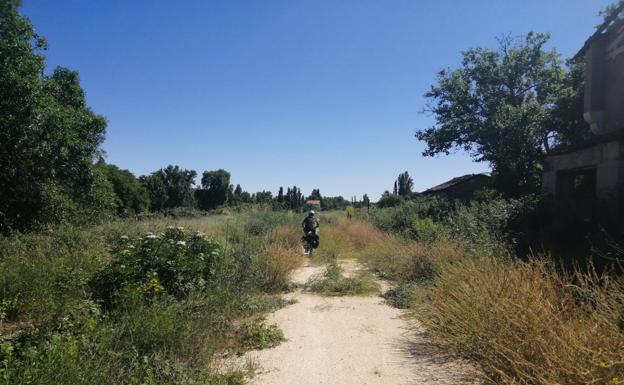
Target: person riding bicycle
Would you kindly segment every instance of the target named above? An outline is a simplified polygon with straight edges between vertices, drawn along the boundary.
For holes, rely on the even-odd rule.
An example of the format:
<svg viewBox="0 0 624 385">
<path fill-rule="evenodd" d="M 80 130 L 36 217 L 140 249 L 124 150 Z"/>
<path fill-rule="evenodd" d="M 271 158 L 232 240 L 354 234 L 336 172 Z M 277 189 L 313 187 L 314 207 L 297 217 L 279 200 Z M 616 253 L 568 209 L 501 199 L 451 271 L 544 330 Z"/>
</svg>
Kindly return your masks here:
<svg viewBox="0 0 624 385">
<path fill-rule="evenodd" d="M 313 210 L 309 211 L 308 216 L 303 220 L 302 224 L 303 230 L 306 235 L 311 232 L 313 232 L 316 236 L 317 234 L 317 230 L 319 227 L 319 221 L 315 216 L 315 212 L 316 211 Z"/>
<path fill-rule="evenodd" d="M 304 235 L 301 240 L 304 242 L 304 253 L 308 255 L 312 253 L 312 250 L 316 249 L 319 245 L 319 237 L 317 231 L 319 227 L 319 220 L 315 217 L 315 213 L 312 209 L 308 214 L 308 216 L 303 220 L 302 224 Z"/>
</svg>

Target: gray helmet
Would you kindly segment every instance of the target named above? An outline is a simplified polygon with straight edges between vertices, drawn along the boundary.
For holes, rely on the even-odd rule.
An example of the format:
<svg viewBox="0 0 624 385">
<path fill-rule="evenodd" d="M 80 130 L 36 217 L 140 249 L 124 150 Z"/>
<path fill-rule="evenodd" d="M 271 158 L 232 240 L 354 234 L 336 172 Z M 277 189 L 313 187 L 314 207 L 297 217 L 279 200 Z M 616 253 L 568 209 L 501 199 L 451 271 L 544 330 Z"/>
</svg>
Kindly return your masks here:
<svg viewBox="0 0 624 385">
<path fill-rule="evenodd" d="M 314 210 L 310 210 L 308 214 L 311 216 L 314 216 L 315 215 L 315 211 Z"/>
</svg>

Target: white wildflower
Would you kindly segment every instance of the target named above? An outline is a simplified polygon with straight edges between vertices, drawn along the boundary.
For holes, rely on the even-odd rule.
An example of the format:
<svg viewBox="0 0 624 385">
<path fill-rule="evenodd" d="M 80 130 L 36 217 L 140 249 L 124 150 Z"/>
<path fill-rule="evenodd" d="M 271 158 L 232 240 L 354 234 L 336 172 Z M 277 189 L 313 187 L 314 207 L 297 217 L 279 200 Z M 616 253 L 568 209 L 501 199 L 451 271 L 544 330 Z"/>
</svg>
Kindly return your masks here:
<svg viewBox="0 0 624 385">
<path fill-rule="evenodd" d="M 123 240 L 128 240 L 129 238 L 127 235 L 123 235 L 119 238 Z"/>
<path fill-rule="evenodd" d="M 186 246 L 186 242 L 184 241 L 179 241 L 175 244 L 177 245 L 184 246 Z"/>
<path fill-rule="evenodd" d="M 148 239 L 155 239 L 158 237 L 152 233 L 148 233 L 150 234 L 147 234 L 145 238 Z"/>
</svg>

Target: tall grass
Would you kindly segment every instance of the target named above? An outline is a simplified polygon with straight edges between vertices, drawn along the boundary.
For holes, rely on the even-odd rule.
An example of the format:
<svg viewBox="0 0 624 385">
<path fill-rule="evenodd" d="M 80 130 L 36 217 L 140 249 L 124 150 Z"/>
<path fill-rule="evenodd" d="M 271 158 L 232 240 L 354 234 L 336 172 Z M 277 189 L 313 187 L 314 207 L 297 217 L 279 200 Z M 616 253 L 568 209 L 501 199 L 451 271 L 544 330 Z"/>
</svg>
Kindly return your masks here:
<svg viewBox="0 0 624 385">
<path fill-rule="evenodd" d="M 454 350 L 473 358 L 482 365 L 492 383 L 511 384 L 624 384 L 624 282 L 605 276 L 578 273 L 569 275 L 558 272 L 550 263 L 542 261 L 521 262 L 488 258 L 463 261 L 459 263 L 445 265 L 430 295 L 431 300 L 418 307 L 416 314 L 434 335 Z"/>
<path fill-rule="evenodd" d="M 446 348 L 471 359 L 482 368 L 489 383 L 517 385 L 594 384 L 624 384 L 624 278 L 589 270 L 566 272 L 548 259 L 529 258 L 526 263 L 515 259 L 507 242 L 507 222 L 519 206 L 512 202 L 497 201 L 458 205 L 443 215 L 425 213 L 441 206 L 428 204 L 420 209 L 417 205 L 380 210 L 371 216 L 377 227 L 386 231 L 380 241 L 370 243 L 357 253 L 362 261 L 380 275 L 397 283 L 396 287 L 385 295 L 389 301 L 399 307 L 410 308 L 435 339 Z M 412 234 L 413 218 L 420 220 L 428 216 L 433 221 L 442 224 L 441 234 L 424 239 Z"/>
<path fill-rule="evenodd" d="M 0 238 L 0 383 L 15 385 L 28 384 L 242 384 L 245 378 L 240 372 L 222 373 L 212 363 L 216 353 L 238 352 L 251 346 L 250 337 L 244 340 L 235 332 L 241 320 L 250 319 L 248 328 L 263 344 L 279 342 L 279 329 L 256 326 L 257 315 L 287 304 L 265 294 L 278 291 L 287 282 L 290 272 L 301 264 L 298 239 L 293 231 L 280 225 L 292 223 L 294 219 L 285 214 L 252 212 L 235 215 L 209 216 L 190 219 L 158 218 L 154 219 L 118 221 L 89 228 L 61 227 L 47 233 Z"/>
</svg>

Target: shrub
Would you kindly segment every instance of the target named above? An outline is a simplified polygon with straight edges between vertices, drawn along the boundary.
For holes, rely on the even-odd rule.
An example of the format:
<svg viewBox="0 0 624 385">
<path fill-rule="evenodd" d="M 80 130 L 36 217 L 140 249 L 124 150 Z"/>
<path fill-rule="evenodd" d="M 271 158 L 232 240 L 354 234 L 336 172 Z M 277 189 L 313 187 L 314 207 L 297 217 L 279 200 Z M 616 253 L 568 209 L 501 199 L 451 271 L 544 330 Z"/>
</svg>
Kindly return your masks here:
<svg viewBox="0 0 624 385">
<path fill-rule="evenodd" d="M 413 294 L 417 287 L 414 283 L 410 282 L 401 282 L 396 286 L 385 292 L 382 296 L 387 300 L 389 304 L 397 308 L 402 309 L 407 309 L 411 307 L 415 304 L 414 296 Z"/>
<path fill-rule="evenodd" d="M 283 289 L 289 282 L 290 275 L 294 270 L 302 265 L 304 261 L 303 257 L 300 252 L 295 250 L 286 248 L 278 244 L 268 244 L 264 246 L 263 250 L 258 256 L 256 260 L 257 272 L 257 286 L 268 291 L 275 291 Z"/>
<path fill-rule="evenodd" d="M 398 237 L 388 235 L 383 241 L 369 245 L 369 247 L 361 251 L 360 257 L 371 269 L 384 278 L 399 282 L 413 282 L 424 283 L 429 282 L 437 276 L 441 265 L 458 260 L 464 256 L 464 251 L 459 245 L 448 242 L 437 242 L 430 244 L 426 244 L 405 240 Z"/>
<path fill-rule="evenodd" d="M 97 298 L 108 304 L 120 289 L 129 286 L 150 296 L 165 292 L 179 297 L 183 297 L 192 291 L 206 287 L 215 276 L 223 264 L 224 256 L 220 247 L 217 243 L 208 239 L 202 233 L 190 233 L 180 227 L 176 228 L 170 227 L 161 235 L 148 234 L 144 237 L 136 239 L 122 236 L 115 248 L 118 258 L 108 266 L 97 274 L 91 282 L 91 286 Z"/>
<path fill-rule="evenodd" d="M 28 320 L 38 327 L 45 327 L 58 324 L 58 320 L 72 314 L 78 315 L 87 304 L 90 297 L 87 282 L 93 274 L 107 263 L 110 257 L 102 240 L 88 231 L 66 226 L 44 234 L 18 235 L 8 238 L 0 238 L 0 306 L 1 320 L 15 321 Z"/>
<path fill-rule="evenodd" d="M 244 322 L 239 328 L 237 332 L 240 340 L 240 346 L 243 350 L 258 349 L 265 349 L 275 347 L 285 340 L 283 333 L 276 325 L 267 325 L 262 322 Z"/>
</svg>

